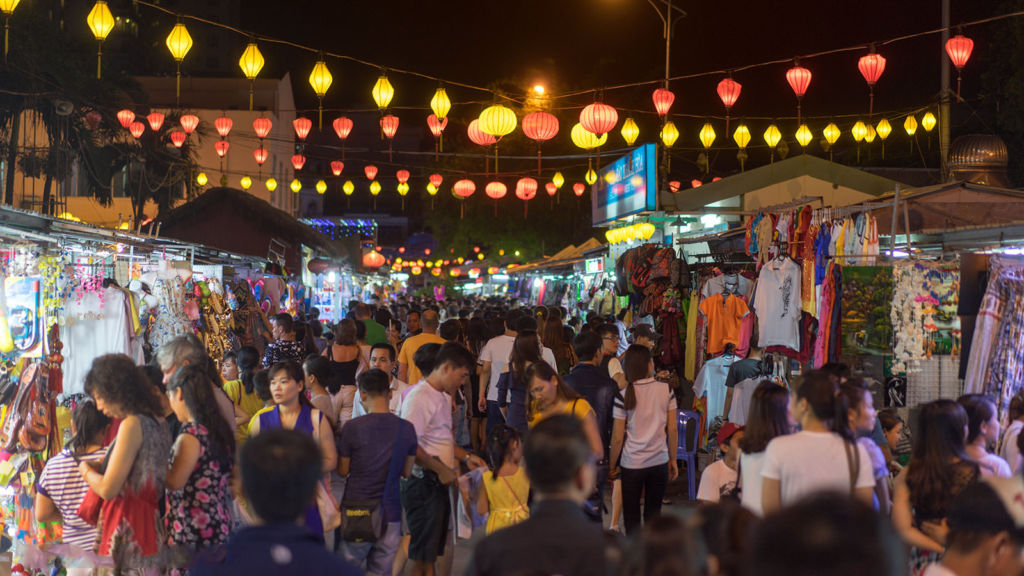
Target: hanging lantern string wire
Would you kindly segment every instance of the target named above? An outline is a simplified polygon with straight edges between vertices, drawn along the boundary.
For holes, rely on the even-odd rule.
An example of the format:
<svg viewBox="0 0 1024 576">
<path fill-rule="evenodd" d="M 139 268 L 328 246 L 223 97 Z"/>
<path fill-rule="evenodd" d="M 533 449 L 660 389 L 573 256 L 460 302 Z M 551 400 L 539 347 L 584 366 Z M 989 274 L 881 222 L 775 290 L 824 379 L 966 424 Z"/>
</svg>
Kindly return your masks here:
<svg viewBox="0 0 1024 576">
<path fill-rule="evenodd" d="M 516 99 L 487 88 L 466 83 L 444 79 L 424 73 L 378 64 L 347 55 L 329 52 L 288 40 L 259 35 L 254 35 L 234 27 L 193 15 L 180 13 L 146 0 L 134 0 L 138 4 L 174 16 L 231 31 L 244 37 L 270 43 L 288 46 L 315 54 L 322 53 L 326 56 L 349 61 L 376 69 L 385 69 L 389 72 L 404 74 L 490 94 L 523 105 L 523 100 Z M 954 31 L 1002 20 L 1024 16 L 1024 9 L 961 23 L 954 26 L 933 28 L 884 40 L 799 55 L 800 60 L 804 60 L 842 53 L 867 50 L 871 45 L 884 46 L 912 39 L 938 34 L 947 30 Z M 782 64 L 792 64 L 793 56 L 717 70 L 707 71 L 670 77 L 669 81 L 675 81 L 730 74 L 757 68 Z M 664 84 L 665 78 L 656 79 L 582 90 L 547 96 L 551 100 L 569 98 L 584 95 L 591 96 L 597 92 Z"/>
</svg>

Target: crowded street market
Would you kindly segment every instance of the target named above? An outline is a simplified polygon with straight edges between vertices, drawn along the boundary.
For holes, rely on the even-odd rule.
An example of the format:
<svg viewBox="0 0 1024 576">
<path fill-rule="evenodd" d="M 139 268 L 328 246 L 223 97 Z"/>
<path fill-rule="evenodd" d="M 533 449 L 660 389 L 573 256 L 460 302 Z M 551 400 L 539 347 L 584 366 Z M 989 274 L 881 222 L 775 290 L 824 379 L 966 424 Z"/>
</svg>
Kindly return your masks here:
<svg viewBox="0 0 1024 576">
<path fill-rule="evenodd" d="M 917 0 L 849 4 L 793 0 L 739 8 L 666 0 L 566 0 L 556 3 L 364 3 L 174 0 L 0 0 L 5 20 L 0 115 L 0 576 L 242 575 L 509 576 L 1024 576 L 1024 62 L 1024 3 Z"/>
</svg>

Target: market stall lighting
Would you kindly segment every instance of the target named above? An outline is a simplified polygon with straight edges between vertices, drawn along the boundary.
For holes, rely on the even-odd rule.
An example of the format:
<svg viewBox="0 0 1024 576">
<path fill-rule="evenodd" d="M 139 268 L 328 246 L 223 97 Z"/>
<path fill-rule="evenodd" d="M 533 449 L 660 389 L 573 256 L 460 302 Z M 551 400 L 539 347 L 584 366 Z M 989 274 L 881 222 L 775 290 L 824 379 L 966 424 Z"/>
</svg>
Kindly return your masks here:
<svg viewBox="0 0 1024 576">
<path fill-rule="evenodd" d="M 839 127 L 833 122 L 827 125 L 823 131 L 823 135 L 826 141 L 829 145 L 833 145 L 837 141 L 841 134 Z"/>
<path fill-rule="evenodd" d="M 705 149 L 710 148 L 716 138 L 716 134 L 713 126 L 709 123 L 704 123 L 699 132 L 699 138 Z"/>
<path fill-rule="evenodd" d="M 903 125 L 906 132 L 909 136 L 914 136 L 916 132 L 918 127 L 918 123 L 916 119 L 913 115 L 908 115 L 905 120 Z"/>
<path fill-rule="evenodd" d="M 667 116 L 675 98 L 675 94 L 666 88 L 657 88 L 652 94 L 652 98 L 656 112 L 659 116 L 663 117 Z"/>
<path fill-rule="evenodd" d="M 242 189 L 247 191 L 251 188 L 252 184 L 252 179 L 248 176 L 243 176 L 240 180 L 240 185 Z"/>
<path fill-rule="evenodd" d="M 239 65 L 245 77 L 250 81 L 249 106 L 249 110 L 253 111 L 254 91 L 254 82 L 265 63 L 263 56 L 255 42 L 249 42 L 239 60 Z"/>
<path fill-rule="evenodd" d="M 773 149 L 777 146 L 781 139 L 781 133 L 777 126 L 773 124 L 770 124 L 763 134 L 764 140 L 769 147 Z"/>
<path fill-rule="evenodd" d="M 344 194 L 347 196 L 351 196 L 354 192 L 355 188 L 354 184 L 351 180 L 347 180 L 343 185 L 342 189 Z"/>
<path fill-rule="evenodd" d="M 384 73 L 377 80 L 372 89 L 371 95 L 379 110 L 383 110 L 387 108 L 394 96 L 394 88 Z"/>
<path fill-rule="evenodd" d="M 301 154 L 296 154 L 291 157 L 291 162 L 295 171 L 302 170 L 306 162 L 306 157 Z"/>
<path fill-rule="evenodd" d="M 363 265 L 368 268 L 378 268 L 384 265 L 385 259 L 383 255 L 373 249 L 372 251 L 368 252 L 363 256 L 362 261 Z M 414 271 L 414 274 L 419 273 Z"/>
<path fill-rule="evenodd" d="M 87 17 L 87 23 L 94 36 L 98 43 L 97 60 L 97 79 L 101 78 L 102 48 L 102 44 L 113 29 L 115 25 L 115 21 L 107 3 L 105 0 L 97 0 Z M 14 8 L 20 0 L 5 0 L 5 2 L 10 8 L 10 12 L 4 11 L 5 18 L 9 19 L 10 15 Z M 8 40 L 7 37 L 7 26 L 5 26 L 5 56 L 6 58 Z"/>
<path fill-rule="evenodd" d="M 864 139 L 867 133 L 867 127 L 863 121 L 857 121 L 851 129 L 851 133 L 855 141 L 859 143 Z"/>
<path fill-rule="evenodd" d="M 220 140 L 215 143 L 215 150 L 219 158 L 224 158 L 229 150 L 230 145 L 228 141 Z"/>
<path fill-rule="evenodd" d="M 962 70 L 972 54 L 974 44 L 973 40 L 960 34 L 958 34 L 946 40 L 945 49 L 951 61 L 954 65 L 957 71 L 957 97 L 960 98 L 961 76 Z"/>
<path fill-rule="evenodd" d="M 632 117 L 628 117 L 623 123 L 620 133 L 628 146 L 633 146 L 639 135 L 639 128 L 635 121 Z"/>
<path fill-rule="evenodd" d="M 227 116 L 220 116 L 214 122 L 214 126 L 220 137 L 225 138 L 228 136 L 233 126 L 233 120 Z"/>
<path fill-rule="evenodd" d="M 513 132 L 517 125 L 517 119 L 515 113 L 509 108 L 499 104 L 495 104 L 484 109 L 479 118 L 479 127 L 485 133 L 499 139 Z"/>
<path fill-rule="evenodd" d="M 344 167 L 344 162 L 337 160 L 335 160 L 330 163 L 332 173 L 336 178 L 342 174 Z"/>
<path fill-rule="evenodd" d="M 813 138 L 813 134 L 809 128 L 806 124 L 802 124 L 795 133 L 795 137 L 798 142 L 801 146 L 805 148 L 810 143 Z"/>
<path fill-rule="evenodd" d="M 327 190 L 327 185 L 325 181 L 321 179 L 316 182 L 315 187 L 316 190 L 319 195 L 324 195 Z"/>
<path fill-rule="evenodd" d="M 552 178 L 552 183 L 555 185 L 556 189 L 560 189 L 564 184 L 564 178 L 561 172 L 556 172 Z"/>
<path fill-rule="evenodd" d="M 199 186 L 206 186 L 208 182 L 208 177 L 205 172 L 201 172 L 197 174 L 196 181 Z"/>
<path fill-rule="evenodd" d="M 135 116 L 134 112 L 129 109 L 121 109 L 116 115 L 119 122 L 123 128 L 128 129 L 131 124 L 134 120 Z"/>
<path fill-rule="evenodd" d="M 185 114 L 180 117 L 179 121 L 182 127 L 186 134 L 190 134 L 194 132 L 198 126 L 199 122 L 199 118 L 193 114 Z"/>
<path fill-rule="evenodd" d="M 451 108 L 451 102 L 444 87 L 438 87 L 431 99 L 430 104 L 431 109 L 436 117 L 440 120 L 445 120 Z"/>
<path fill-rule="evenodd" d="M 655 226 L 650 223 L 645 222 L 641 223 L 636 223 L 622 227 L 610 229 L 605 234 L 606 238 L 611 244 L 615 244 L 637 240 L 649 240 L 653 235 L 656 230 Z"/>
<path fill-rule="evenodd" d="M 181 148 L 186 140 L 187 136 L 184 132 L 175 130 L 170 133 L 170 138 L 173 145 L 177 148 Z"/>
<path fill-rule="evenodd" d="M 618 121 L 618 114 L 615 108 L 602 102 L 594 102 L 583 109 L 580 114 L 580 123 L 584 129 L 598 136 L 602 136 L 613 130 Z"/>
<path fill-rule="evenodd" d="M 337 136 L 343 141 L 347 139 L 353 128 L 354 124 L 350 118 L 342 116 L 335 119 L 332 124 Z"/>
<path fill-rule="evenodd" d="M 254 130 L 259 139 L 265 139 L 271 131 L 273 123 L 269 118 L 261 117 L 254 120 L 253 123 Z"/>
<path fill-rule="evenodd" d="M 890 134 L 892 130 L 891 124 L 886 118 L 882 118 L 876 125 L 876 131 L 878 135 L 884 142 Z"/>
<path fill-rule="evenodd" d="M 661 130 L 660 137 L 663 143 L 666 147 L 671 148 L 678 139 L 680 134 L 678 129 L 672 121 L 667 121 Z"/>
<path fill-rule="evenodd" d="M 745 150 L 751 139 L 751 134 L 749 128 L 744 124 L 740 124 L 733 133 L 733 138 L 740 150 Z"/>
<path fill-rule="evenodd" d="M 271 192 L 275 191 L 278 185 L 277 181 L 273 178 L 269 178 L 265 183 L 266 189 Z"/>
<path fill-rule="evenodd" d="M 323 103 L 323 99 L 327 92 L 333 82 L 333 77 L 321 55 L 314 66 L 309 77 L 309 82 L 318 99 L 318 128 L 322 130 Z"/>
<path fill-rule="evenodd" d="M 369 188 L 372 196 L 376 196 L 380 194 L 381 189 L 381 185 L 378 181 L 374 180 L 370 184 Z"/>
<path fill-rule="evenodd" d="M 434 188 L 440 187 L 443 181 L 443 176 L 438 173 L 431 173 L 428 178 L 429 183 L 436 187 Z"/>
<path fill-rule="evenodd" d="M 936 117 L 930 112 L 926 112 L 922 118 L 921 122 L 921 126 L 925 129 L 926 132 L 931 132 L 935 127 L 937 123 Z"/>
<path fill-rule="evenodd" d="M 374 165 L 366 165 L 364 168 L 364 174 L 367 179 L 371 181 L 375 180 L 376 176 L 378 173 L 378 168 Z"/>
<path fill-rule="evenodd" d="M 305 141 L 312 128 L 312 121 L 307 118 L 300 117 L 293 120 L 293 127 L 296 134 L 300 141 Z"/>
<path fill-rule="evenodd" d="M 586 189 L 584 184 L 580 183 L 575 183 L 573 186 L 573 191 L 576 197 L 580 197 L 584 194 Z"/>
<path fill-rule="evenodd" d="M 585 173 L 584 180 L 587 184 L 592 185 L 596 182 L 597 178 L 596 172 L 591 168 Z"/>
<path fill-rule="evenodd" d="M 147 115 L 146 119 L 152 131 L 157 132 L 160 130 L 164 122 L 165 115 L 159 112 L 154 111 Z"/>
<path fill-rule="evenodd" d="M 607 133 L 599 136 L 587 130 L 579 123 L 573 126 L 570 135 L 572 142 L 578 147 L 585 150 L 590 150 L 602 146 L 607 140 Z"/>
<path fill-rule="evenodd" d="M 877 134 L 875 129 L 872 125 L 868 124 L 865 126 L 866 132 L 864 138 L 865 142 L 869 143 L 873 142 Z"/>
<path fill-rule="evenodd" d="M 494 144 L 498 141 L 495 137 L 483 131 L 480 126 L 479 118 L 478 118 L 471 121 L 467 128 L 467 134 L 471 141 L 475 144 L 486 147 Z"/>
<path fill-rule="evenodd" d="M 131 123 L 129 127 L 129 131 L 136 139 L 140 138 L 143 134 L 145 130 L 145 125 L 141 122 L 136 121 Z"/>
<path fill-rule="evenodd" d="M 268 150 L 262 146 L 255 149 L 253 153 L 254 159 L 259 166 L 261 166 L 265 163 L 268 158 Z"/>
<path fill-rule="evenodd" d="M 302 188 L 302 184 L 297 178 L 292 180 L 290 184 L 290 188 L 293 193 L 299 193 Z"/>
</svg>

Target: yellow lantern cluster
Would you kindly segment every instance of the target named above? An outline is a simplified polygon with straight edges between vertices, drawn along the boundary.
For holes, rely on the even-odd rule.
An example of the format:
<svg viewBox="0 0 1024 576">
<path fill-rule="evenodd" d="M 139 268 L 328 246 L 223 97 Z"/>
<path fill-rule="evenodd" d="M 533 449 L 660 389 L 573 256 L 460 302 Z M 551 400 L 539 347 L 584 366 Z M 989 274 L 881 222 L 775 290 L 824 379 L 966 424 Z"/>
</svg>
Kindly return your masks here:
<svg viewBox="0 0 1024 576">
<path fill-rule="evenodd" d="M 608 242 L 614 244 L 628 242 L 635 240 L 649 240 L 653 235 L 656 229 L 654 225 L 646 222 L 642 223 L 637 223 L 627 226 L 608 230 L 605 235 Z"/>
<path fill-rule="evenodd" d="M 680 133 L 674 122 L 668 120 L 663 127 L 660 134 L 660 139 L 665 146 L 671 148 L 679 137 Z"/>
<path fill-rule="evenodd" d="M 438 87 L 431 100 L 430 105 L 431 108 L 438 120 L 444 120 L 451 108 L 451 102 L 444 87 Z"/>
<path fill-rule="evenodd" d="M 386 109 L 392 100 L 394 95 L 394 89 L 386 75 L 381 75 L 376 82 L 372 90 L 372 96 L 374 101 L 380 110 Z"/>
<path fill-rule="evenodd" d="M 632 117 L 628 117 L 623 124 L 620 132 L 624 140 L 628 146 L 633 146 L 639 135 L 639 128 L 635 121 Z"/>
<path fill-rule="evenodd" d="M 602 146 L 607 140 L 607 133 L 599 136 L 588 131 L 579 123 L 573 126 L 570 135 L 572 142 L 578 147 L 585 150 L 590 150 Z"/>
<path fill-rule="evenodd" d="M 484 109 L 479 118 L 479 126 L 482 131 L 499 139 L 513 132 L 517 125 L 517 119 L 513 110 L 500 104 L 496 104 Z"/>
<path fill-rule="evenodd" d="M 716 138 L 716 134 L 713 126 L 709 123 L 705 123 L 701 128 L 699 132 L 699 138 L 705 149 L 710 148 Z"/>
<path fill-rule="evenodd" d="M 737 145 L 741 150 L 746 148 L 751 139 L 751 134 L 749 128 L 744 124 L 740 124 L 733 133 L 733 138 Z"/>
</svg>

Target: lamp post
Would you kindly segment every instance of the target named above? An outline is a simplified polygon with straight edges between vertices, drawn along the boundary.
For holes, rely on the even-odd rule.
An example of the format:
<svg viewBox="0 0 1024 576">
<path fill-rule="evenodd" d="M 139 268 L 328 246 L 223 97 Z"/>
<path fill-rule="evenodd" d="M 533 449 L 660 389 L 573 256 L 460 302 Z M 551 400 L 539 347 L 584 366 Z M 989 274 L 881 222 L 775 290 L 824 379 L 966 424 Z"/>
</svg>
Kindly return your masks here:
<svg viewBox="0 0 1024 576">
<path fill-rule="evenodd" d="M 662 21 L 663 25 L 663 34 L 665 41 L 665 87 L 667 88 L 670 75 L 670 52 L 672 32 L 676 23 L 687 15 L 685 11 L 677 6 L 674 6 L 672 0 L 647 0 Z M 661 4 L 665 6 L 664 15 L 658 5 Z"/>
</svg>

